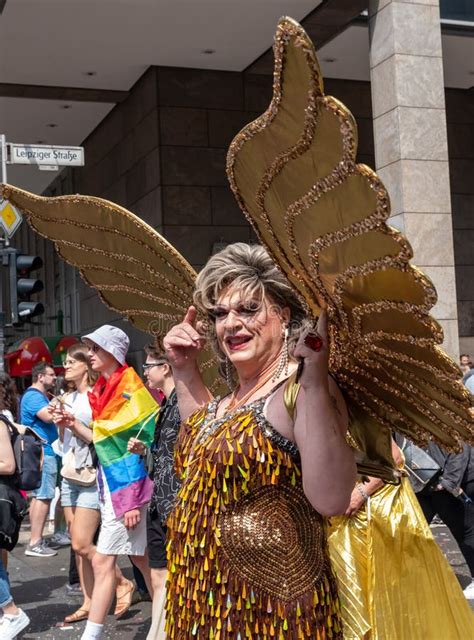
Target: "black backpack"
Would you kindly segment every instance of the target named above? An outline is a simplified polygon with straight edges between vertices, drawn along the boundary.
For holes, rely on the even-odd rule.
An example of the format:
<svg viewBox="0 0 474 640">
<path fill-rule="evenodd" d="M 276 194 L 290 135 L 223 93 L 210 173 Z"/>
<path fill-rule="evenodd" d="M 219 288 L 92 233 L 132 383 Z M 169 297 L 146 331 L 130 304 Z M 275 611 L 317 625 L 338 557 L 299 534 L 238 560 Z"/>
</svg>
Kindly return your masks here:
<svg viewBox="0 0 474 640">
<path fill-rule="evenodd" d="M 12 478 L 17 488 L 27 491 L 31 491 L 39 488 L 41 484 L 44 454 L 43 445 L 45 441 L 30 427 L 24 426 L 19 429 L 12 424 L 5 416 L 0 415 L 0 419 L 8 426 L 10 432 L 12 448 L 13 448 L 16 465 L 16 471 Z"/>
<path fill-rule="evenodd" d="M 14 548 L 17 542 L 22 521 L 28 510 L 28 503 L 14 486 L 12 486 L 13 480 L 9 477 L 0 476 L 0 548 L 10 551 Z"/>
</svg>

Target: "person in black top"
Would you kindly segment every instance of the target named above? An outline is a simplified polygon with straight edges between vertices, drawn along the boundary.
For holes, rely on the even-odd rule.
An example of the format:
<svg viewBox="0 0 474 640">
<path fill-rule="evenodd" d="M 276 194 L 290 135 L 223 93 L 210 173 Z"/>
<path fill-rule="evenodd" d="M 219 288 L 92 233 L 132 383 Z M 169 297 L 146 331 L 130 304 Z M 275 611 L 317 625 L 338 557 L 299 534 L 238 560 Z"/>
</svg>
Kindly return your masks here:
<svg viewBox="0 0 474 640">
<path fill-rule="evenodd" d="M 153 601 L 160 601 L 167 577 L 166 536 L 166 521 L 173 507 L 180 484 L 174 470 L 174 448 L 181 422 L 178 407 L 171 367 L 166 357 L 155 346 L 151 345 L 145 348 L 147 356 L 143 369 L 149 389 L 160 389 L 164 395 L 151 449 L 154 489 L 147 516 L 147 540 L 153 590 Z M 145 447 L 139 440 L 130 439 L 128 447 L 132 453 L 145 454 Z"/>
<path fill-rule="evenodd" d="M 474 459 L 474 448 L 464 443 L 461 453 L 449 453 L 431 441 L 426 452 L 436 461 L 442 470 L 442 474 L 434 486 L 429 486 L 416 494 L 426 518 L 429 524 L 437 513 L 449 529 L 456 540 L 469 568 L 471 575 L 471 583 L 463 590 L 467 599 L 474 600 Z"/>
</svg>

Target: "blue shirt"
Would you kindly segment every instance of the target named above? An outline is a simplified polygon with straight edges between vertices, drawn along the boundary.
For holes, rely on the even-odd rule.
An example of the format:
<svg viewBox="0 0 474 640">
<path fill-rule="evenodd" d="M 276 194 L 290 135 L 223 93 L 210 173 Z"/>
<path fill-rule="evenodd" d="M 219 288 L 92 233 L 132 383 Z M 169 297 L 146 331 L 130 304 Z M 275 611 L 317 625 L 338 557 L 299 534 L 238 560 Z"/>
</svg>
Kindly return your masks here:
<svg viewBox="0 0 474 640">
<path fill-rule="evenodd" d="M 474 374 L 467 379 L 465 385 L 470 392 L 474 395 Z"/>
<path fill-rule="evenodd" d="M 48 406 L 49 402 L 45 394 L 33 387 L 29 387 L 24 394 L 21 400 L 20 407 L 20 423 L 33 428 L 38 435 L 43 438 L 46 442 L 43 446 L 45 455 L 55 455 L 51 445 L 58 437 L 57 427 L 52 423 L 47 423 L 38 418 L 36 414 L 43 408 Z"/>
</svg>

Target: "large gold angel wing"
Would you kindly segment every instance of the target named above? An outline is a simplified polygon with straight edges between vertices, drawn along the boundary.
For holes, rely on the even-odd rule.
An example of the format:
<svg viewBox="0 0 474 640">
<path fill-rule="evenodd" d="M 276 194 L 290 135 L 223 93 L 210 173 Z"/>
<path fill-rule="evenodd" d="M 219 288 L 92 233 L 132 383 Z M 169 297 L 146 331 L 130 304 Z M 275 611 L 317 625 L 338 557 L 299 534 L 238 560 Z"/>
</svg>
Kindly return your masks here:
<svg viewBox="0 0 474 640">
<path fill-rule="evenodd" d="M 243 129 L 232 142 L 228 153 L 227 170 L 231 186 L 240 206 L 255 229 L 259 238 L 295 288 L 311 314 L 316 317 L 322 307 L 328 310 L 331 336 L 330 369 L 346 396 L 352 417 L 351 434 L 356 443 L 366 454 L 368 463 L 390 464 L 390 430 L 400 431 L 421 445 L 431 436 L 447 447 L 456 447 L 461 440 L 473 441 L 474 433 L 469 395 L 459 380 L 460 370 L 438 345 L 443 340 L 442 329 L 428 313 L 437 298 L 432 284 L 419 270 L 409 264 L 413 251 L 404 236 L 386 224 L 390 210 L 389 197 L 378 176 L 368 166 L 356 164 L 357 130 L 353 116 L 337 99 L 324 95 L 322 79 L 313 44 L 301 26 L 289 18 L 283 18 L 278 25 L 274 44 L 275 60 L 273 100 L 266 112 Z"/>
<path fill-rule="evenodd" d="M 30 225 L 37 233 L 53 242 L 60 257 L 78 269 L 86 283 L 96 289 L 100 298 L 105 305 L 120 314 L 136 327 L 158 339 L 162 338 L 171 326 L 181 321 L 192 299 L 196 273 L 179 252 L 156 231 L 137 216 L 114 203 L 95 197 L 75 195 L 50 198 L 41 197 L 9 185 L 1 185 L 1 196 L 9 201 L 25 215 Z M 219 381 L 215 359 L 210 350 L 205 350 L 200 358 L 200 366 L 208 384 L 214 386 Z"/>
</svg>

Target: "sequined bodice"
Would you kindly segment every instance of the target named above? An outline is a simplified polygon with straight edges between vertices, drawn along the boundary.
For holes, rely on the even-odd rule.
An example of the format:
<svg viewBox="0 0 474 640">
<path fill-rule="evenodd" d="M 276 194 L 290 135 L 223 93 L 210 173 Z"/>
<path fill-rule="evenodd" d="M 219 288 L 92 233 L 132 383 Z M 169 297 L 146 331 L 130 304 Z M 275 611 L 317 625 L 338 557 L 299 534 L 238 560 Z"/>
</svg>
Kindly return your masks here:
<svg viewBox="0 0 474 640">
<path fill-rule="evenodd" d="M 251 412 L 260 431 L 281 449 L 286 451 L 295 458 L 299 456 L 298 449 L 294 443 L 284 437 L 277 431 L 272 426 L 266 418 L 264 414 L 264 407 L 269 394 L 234 411 L 218 418 L 216 416 L 220 398 L 217 398 L 208 405 L 206 414 L 199 429 L 197 437 L 199 442 L 203 442 L 208 436 L 216 431 L 226 423 L 233 420 L 243 413 L 247 413 Z"/>
<path fill-rule="evenodd" d="M 311 506 L 303 493 L 298 451 L 295 445 L 282 437 L 268 422 L 263 414 L 264 398 L 221 418 L 215 419 L 216 402 L 196 413 L 182 426 L 176 454 L 177 470 L 183 480 L 176 507 L 170 518 L 169 571 L 167 634 L 172 639 L 224 640 L 252 638 L 256 640 L 341 637 L 336 590 L 327 555 L 323 519 Z"/>
</svg>

